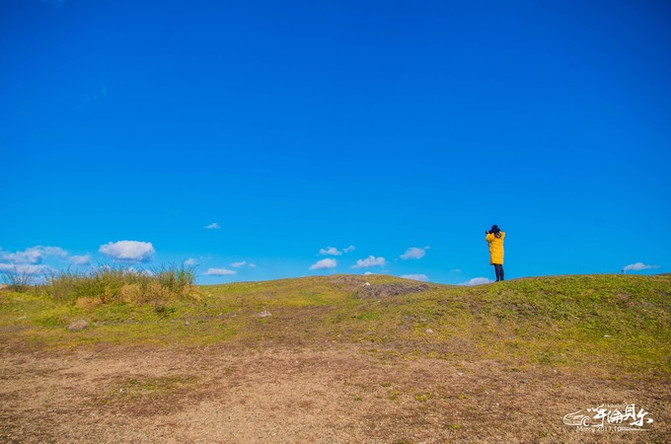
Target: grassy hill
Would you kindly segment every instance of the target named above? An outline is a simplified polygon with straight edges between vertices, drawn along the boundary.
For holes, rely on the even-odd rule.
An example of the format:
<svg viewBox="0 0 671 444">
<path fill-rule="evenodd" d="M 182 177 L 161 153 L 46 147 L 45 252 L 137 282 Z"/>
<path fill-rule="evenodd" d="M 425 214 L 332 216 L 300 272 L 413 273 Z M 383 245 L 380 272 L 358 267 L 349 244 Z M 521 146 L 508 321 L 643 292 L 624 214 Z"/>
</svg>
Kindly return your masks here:
<svg viewBox="0 0 671 444">
<path fill-rule="evenodd" d="M 375 443 L 514 442 L 563 443 L 602 442 L 668 442 L 671 435 L 670 348 L 671 276 L 606 275 L 529 278 L 471 287 L 428 284 L 386 276 L 332 276 L 192 287 L 190 275 L 169 270 L 149 276 L 105 270 L 85 276 L 66 275 L 49 286 L 28 288 L 21 292 L 0 289 L 0 428 L 1 442 L 366 442 Z M 655 422 L 645 425 L 645 431 L 619 432 L 582 431 L 563 422 L 565 415 L 606 404 L 623 412 L 628 404 L 643 408 Z M 80 331 L 68 331 L 71 322 L 85 319 L 90 326 Z"/>
<path fill-rule="evenodd" d="M 529 278 L 471 287 L 428 284 L 382 275 L 359 276 L 337 275 L 195 287 L 185 294 L 142 303 L 104 302 L 99 298 L 59 299 L 50 287 L 33 288 L 24 292 L 0 291 L 0 336 L 5 347 L 46 349 L 79 347 L 97 343 L 199 346 L 220 343 L 244 347 L 276 345 L 318 347 L 336 343 L 364 344 L 369 351 L 383 355 L 453 359 L 491 359 L 516 365 L 549 365 L 582 370 L 587 367 L 614 374 L 623 371 L 652 376 L 668 375 L 671 368 L 671 276 L 588 275 Z M 77 333 L 66 330 L 68 323 L 84 318 L 91 326 Z"/>
</svg>

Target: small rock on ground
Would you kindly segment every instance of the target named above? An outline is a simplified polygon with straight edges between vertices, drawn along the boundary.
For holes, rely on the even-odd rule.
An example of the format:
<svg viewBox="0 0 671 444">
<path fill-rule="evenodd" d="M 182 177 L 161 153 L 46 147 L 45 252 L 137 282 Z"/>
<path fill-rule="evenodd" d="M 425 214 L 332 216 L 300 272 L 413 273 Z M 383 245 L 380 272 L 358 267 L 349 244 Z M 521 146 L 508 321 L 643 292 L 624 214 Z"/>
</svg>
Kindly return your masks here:
<svg viewBox="0 0 671 444">
<path fill-rule="evenodd" d="M 67 330 L 72 331 L 79 331 L 84 329 L 88 327 L 89 323 L 85 320 L 81 319 L 71 323 L 67 326 Z"/>
</svg>

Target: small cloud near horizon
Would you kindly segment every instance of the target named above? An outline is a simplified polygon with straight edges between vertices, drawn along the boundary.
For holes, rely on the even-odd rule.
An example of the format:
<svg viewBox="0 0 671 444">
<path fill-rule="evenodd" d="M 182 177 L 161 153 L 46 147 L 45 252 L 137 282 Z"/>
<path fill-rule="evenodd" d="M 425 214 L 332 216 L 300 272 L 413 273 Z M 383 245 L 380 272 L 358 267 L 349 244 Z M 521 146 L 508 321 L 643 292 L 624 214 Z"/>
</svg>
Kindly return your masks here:
<svg viewBox="0 0 671 444">
<path fill-rule="evenodd" d="M 138 275 L 150 276 L 154 276 L 154 272 L 150 270 L 142 269 L 138 269 L 134 267 L 127 267 L 123 269 L 123 270 L 128 273 Z"/>
<path fill-rule="evenodd" d="M 155 253 L 155 250 L 151 242 L 132 241 L 124 240 L 123 241 L 111 242 L 100 246 L 98 251 L 104 255 L 114 260 L 125 262 L 149 262 Z"/>
<path fill-rule="evenodd" d="M 70 262 L 74 265 L 78 266 L 89 265 L 91 264 L 91 256 L 89 255 L 72 255 L 74 256 L 70 256 Z"/>
<path fill-rule="evenodd" d="M 224 268 L 210 268 L 203 274 L 211 276 L 223 276 L 234 275 L 238 273 L 236 271 Z"/>
<path fill-rule="evenodd" d="M 477 278 L 473 278 L 468 281 L 459 284 L 457 285 L 470 286 L 486 284 L 493 282 L 493 281 L 487 278 L 483 277 L 475 277 Z"/>
<path fill-rule="evenodd" d="M 248 263 L 248 262 L 244 260 L 242 261 L 236 262 L 229 264 L 234 268 L 238 268 L 245 267 L 245 266 L 249 268 L 256 268 L 256 265 L 253 263 Z"/>
<path fill-rule="evenodd" d="M 310 270 L 327 269 L 331 269 L 336 267 L 338 262 L 334 259 L 330 258 L 326 258 L 318 261 L 310 266 L 309 268 Z"/>
<path fill-rule="evenodd" d="M 344 253 L 348 253 L 353 251 L 357 248 L 353 245 L 351 245 L 343 249 Z"/>
<path fill-rule="evenodd" d="M 657 265 L 648 265 L 641 262 L 635 262 L 637 263 L 629 264 L 622 268 L 623 273 L 627 271 L 640 271 L 650 269 L 656 269 L 661 267 Z"/>
<path fill-rule="evenodd" d="M 214 222 L 204 227 L 206 229 L 221 229 L 221 226 L 216 222 Z"/>
<path fill-rule="evenodd" d="M 189 266 L 195 266 L 199 264 L 197 260 L 194 258 L 187 258 L 183 263 L 184 265 Z"/>
<path fill-rule="evenodd" d="M 3 272 L 15 273 L 19 275 L 23 275 L 34 276 L 43 274 L 48 273 L 57 273 L 57 270 L 49 266 L 40 264 L 36 265 L 32 264 L 12 264 L 0 263 L 0 271 Z"/>
<path fill-rule="evenodd" d="M 38 245 L 37 246 L 28 248 L 22 251 L 16 251 L 15 253 L 0 251 L 0 261 L 7 262 L 14 264 L 41 264 L 46 257 L 67 257 L 67 251 L 59 247 L 55 247 Z"/>
<path fill-rule="evenodd" d="M 402 278 L 419 281 L 426 282 L 428 282 L 428 277 L 424 274 L 408 274 L 406 275 L 401 275 L 400 277 Z"/>
<path fill-rule="evenodd" d="M 378 266 L 386 266 L 386 261 L 384 257 L 376 257 L 371 254 L 368 258 L 362 259 L 357 260 L 357 264 L 350 268 L 362 268 Z"/>
<path fill-rule="evenodd" d="M 404 260 L 413 259 L 420 259 L 426 255 L 426 251 L 431 247 L 427 246 L 422 248 L 418 247 L 411 247 L 406 250 L 406 252 L 401 255 L 400 254 L 400 258 Z"/>
</svg>

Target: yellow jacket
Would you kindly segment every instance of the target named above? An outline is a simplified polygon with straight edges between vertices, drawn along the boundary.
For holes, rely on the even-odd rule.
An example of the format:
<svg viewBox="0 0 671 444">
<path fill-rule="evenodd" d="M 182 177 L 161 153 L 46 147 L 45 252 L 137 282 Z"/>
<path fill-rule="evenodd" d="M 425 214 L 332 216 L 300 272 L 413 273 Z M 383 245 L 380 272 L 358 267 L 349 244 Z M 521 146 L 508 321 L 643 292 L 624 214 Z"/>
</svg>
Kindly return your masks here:
<svg viewBox="0 0 671 444">
<path fill-rule="evenodd" d="M 503 245 L 505 236 L 505 232 L 501 231 L 500 233 L 501 237 L 497 238 L 494 234 L 487 234 L 485 238 L 489 245 L 490 259 L 490 265 L 497 264 L 503 265 L 504 248 Z"/>
</svg>

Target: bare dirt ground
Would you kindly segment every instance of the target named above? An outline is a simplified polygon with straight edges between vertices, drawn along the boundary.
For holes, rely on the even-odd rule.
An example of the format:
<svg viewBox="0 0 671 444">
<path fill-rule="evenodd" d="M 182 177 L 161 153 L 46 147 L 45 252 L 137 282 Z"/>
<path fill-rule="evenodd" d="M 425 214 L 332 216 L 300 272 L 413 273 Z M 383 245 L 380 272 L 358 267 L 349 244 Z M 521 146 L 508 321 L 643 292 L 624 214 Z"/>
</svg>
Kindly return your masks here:
<svg viewBox="0 0 671 444">
<path fill-rule="evenodd" d="M 566 373 L 552 368 L 520 369 L 488 361 L 449 361 L 434 359 L 409 359 L 356 347 L 333 344 L 314 349 L 212 346 L 194 349 L 142 346 L 128 347 L 103 345 L 72 351 L 4 351 L 0 368 L 0 442 L 112 443 L 117 442 L 150 443 L 309 443 L 480 442 L 484 443 L 543 442 L 669 442 L 670 392 L 668 381 L 624 379 L 607 381 L 589 374 Z M 647 432 L 582 432 L 561 423 L 565 414 L 604 403 L 634 403 L 645 408 L 655 421 Z"/>
</svg>

